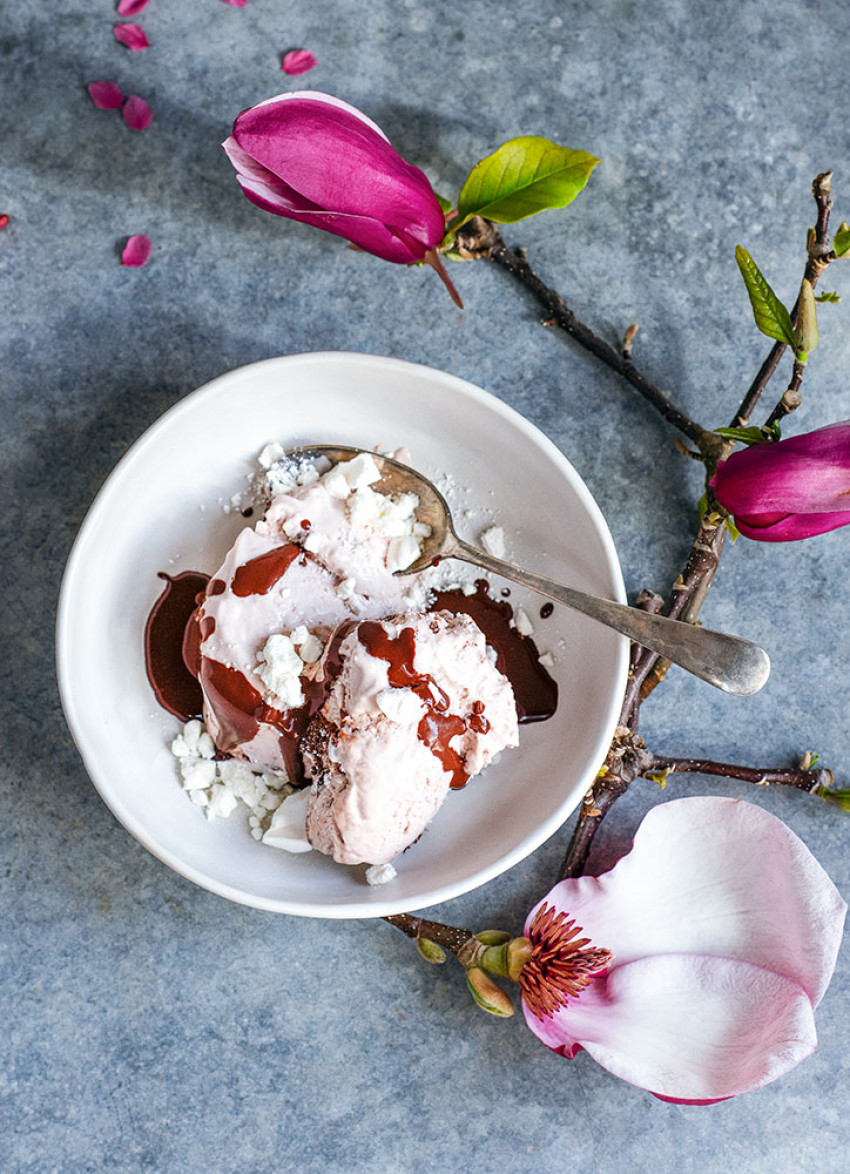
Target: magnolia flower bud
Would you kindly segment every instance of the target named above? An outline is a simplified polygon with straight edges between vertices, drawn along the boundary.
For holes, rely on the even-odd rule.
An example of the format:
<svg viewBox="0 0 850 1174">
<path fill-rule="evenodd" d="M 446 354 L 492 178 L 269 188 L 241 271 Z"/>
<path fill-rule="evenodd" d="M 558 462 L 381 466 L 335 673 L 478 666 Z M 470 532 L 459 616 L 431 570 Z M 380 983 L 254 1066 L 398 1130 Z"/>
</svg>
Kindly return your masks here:
<svg viewBox="0 0 850 1174">
<path fill-rule="evenodd" d="M 248 200 L 267 211 L 324 229 L 387 261 L 406 264 L 420 262 L 441 243 L 445 232 L 445 215 L 426 175 L 399 156 L 379 127 L 357 109 L 323 92 L 304 91 L 279 95 L 239 114 L 231 135 L 222 145 L 238 174 L 238 180 Z"/>
<path fill-rule="evenodd" d="M 468 968 L 466 972 L 467 984 L 474 1000 L 480 1008 L 498 1017 L 511 1017 L 514 1013 L 514 1009 L 510 999 L 489 977 L 481 967 L 473 966 Z"/>
<path fill-rule="evenodd" d="M 748 538 L 763 541 L 791 541 L 813 536 L 850 524 L 850 420 L 777 442 L 764 442 L 735 453 L 719 464 L 711 484 L 718 502 L 734 516 L 737 529 Z"/>
</svg>

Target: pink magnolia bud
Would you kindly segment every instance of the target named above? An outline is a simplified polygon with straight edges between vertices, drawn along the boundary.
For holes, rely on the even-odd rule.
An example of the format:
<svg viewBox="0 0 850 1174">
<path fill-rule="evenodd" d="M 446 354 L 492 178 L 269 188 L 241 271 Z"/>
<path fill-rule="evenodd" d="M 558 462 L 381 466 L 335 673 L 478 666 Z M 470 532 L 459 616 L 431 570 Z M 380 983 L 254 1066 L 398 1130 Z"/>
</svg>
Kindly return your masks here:
<svg viewBox="0 0 850 1174">
<path fill-rule="evenodd" d="M 387 261 L 405 264 L 420 262 L 441 243 L 445 232 L 445 216 L 426 176 L 395 152 L 383 132 L 360 111 L 334 97 L 314 91 L 281 94 L 239 114 L 231 135 L 222 145 L 237 172 L 240 185 L 249 201 L 270 212 L 322 228 Z"/>
<path fill-rule="evenodd" d="M 850 524 L 850 421 L 845 421 L 799 436 L 773 443 L 766 442 L 732 454 L 727 461 L 721 462 L 711 483 L 719 503 L 732 514 L 740 532 L 751 539 L 776 542 L 800 540 Z"/>
</svg>

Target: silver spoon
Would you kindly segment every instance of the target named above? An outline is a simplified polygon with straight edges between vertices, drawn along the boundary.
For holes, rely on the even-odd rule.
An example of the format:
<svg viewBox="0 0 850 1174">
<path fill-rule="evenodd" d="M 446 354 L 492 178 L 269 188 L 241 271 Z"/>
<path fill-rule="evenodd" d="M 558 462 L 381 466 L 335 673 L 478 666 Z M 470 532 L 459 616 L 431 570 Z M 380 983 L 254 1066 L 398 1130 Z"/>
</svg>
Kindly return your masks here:
<svg viewBox="0 0 850 1174">
<path fill-rule="evenodd" d="M 637 609 L 576 590 L 492 556 L 460 539 L 455 533 L 448 504 L 433 484 L 417 471 L 392 458 L 370 452 L 382 475 L 375 488 L 390 495 L 412 491 L 420 498 L 416 518 L 431 528 L 430 537 L 423 539 L 421 555 L 397 575 L 423 571 L 440 558 L 458 558 L 520 584 L 588 616 L 630 638 L 727 693 L 745 697 L 759 691 L 769 678 L 770 660 L 763 648 L 743 639 Z M 364 450 L 347 446 L 314 445 L 289 450 L 286 456 L 298 459 L 326 458 L 333 463 L 349 461 Z"/>
</svg>

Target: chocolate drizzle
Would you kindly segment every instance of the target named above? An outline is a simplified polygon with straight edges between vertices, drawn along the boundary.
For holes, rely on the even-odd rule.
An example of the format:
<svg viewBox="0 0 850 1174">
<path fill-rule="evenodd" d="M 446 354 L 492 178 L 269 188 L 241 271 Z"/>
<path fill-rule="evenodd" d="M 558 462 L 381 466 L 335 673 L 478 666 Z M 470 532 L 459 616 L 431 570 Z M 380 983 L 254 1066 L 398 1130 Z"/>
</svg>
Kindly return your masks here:
<svg viewBox="0 0 850 1174">
<path fill-rule="evenodd" d="M 510 626 L 513 614 L 510 604 L 492 599 L 489 594 L 489 584 L 484 580 L 477 580 L 475 594 L 467 595 L 460 590 L 439 591 L 429 611 L 447 611 L 470 616 L 484 634 L 487 642 L 497 653 L 497 667 L 508 679 L 513 687 L 518 720 L 521 724 L 546 720 L 555 714 L 558 701 L 558 686 L 544 666 L 540 664 L 538 650 L 533 641 Z"/>
<path fill-rule="evenodd" d="M 248 561 L 237 568 L 233 577 L 231 587 L 234 595 L 242 598 L 254 595 L 267 594 L 282 577 L 290 565 L 302 552 L 298 544 L 290 543 L 273 549 Z"/>
<path fill-rule="evenodd" d="M 461 789 L 469 779 L 460 753 L 449 745 L 453 738 L 482 724 L 483 704 L 478 702 L 481 708 L 474 711 L 469 720 L 448 713 L 449 699 L 429 674 L 418 674 L 414 667 L 416 646 L 414 628 L 402 628 L 396 637 L 391 637 L 380 622 L 362 622 L 358 629 L 358 638 L 371 656 L 385 661 L 388 666 L 387 677 L 389 685 L 394 688 L 409 688 L 424 704 L 427 710 L 417 726 L 417 736 L 441 762 L 443 769 L 451 774 L 450 788 Z"/>
</svg>

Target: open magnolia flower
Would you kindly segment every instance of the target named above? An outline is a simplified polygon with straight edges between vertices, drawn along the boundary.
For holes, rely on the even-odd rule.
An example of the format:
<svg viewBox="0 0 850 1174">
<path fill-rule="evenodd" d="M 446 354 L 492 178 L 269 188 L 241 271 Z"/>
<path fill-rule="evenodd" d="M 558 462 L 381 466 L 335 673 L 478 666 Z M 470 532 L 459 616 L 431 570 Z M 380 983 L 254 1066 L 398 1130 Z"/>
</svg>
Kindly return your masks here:
<svg viewBox="0 0 850 1174">
<path fill-rule="evenodd" d="M 711 485 L 720 504 L 731 513 L 740 532 L 751 539 L 776 542 L 806 538 L 850 524 L 850 420 L 777 442 L 763 442 L 735 453 L 719 465 Z"/>
<path fill-rule="evenodd" d="M 458 302 L 436 251 L 446 232 L 444 212 L 425 175 L 396 152 L 381 129 L 359 110 L 332 96 L 314 91 L 300 91 L 279 95 L 241 113 L 223 147 L 236 170 L 241 188 L 249 200 L 266 211 L 324 229 L 389 262 L 409 264 L 425 261 L 435 266 Z"/>
<path fill-rule="evenodd" d="M 583 1048 L 608 1071 L 667 1100 L 708 1103 L 761 1087 L 791 1069 L 817 1047 L 813 1014 L 833 973 L 847 905 L 805 845 L 779 819 L 746 802 L 717 798 L 686 798 L 654 808 L 639 827 L 631 852 L 606 875 L 561 881 L 532 912 L 525 927 L 530 949 L 519 975 L 525 1019 L 532 1030 L 549 1048 L 570 1058 Z"/>
</svg>

